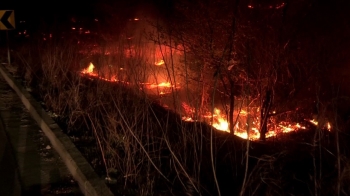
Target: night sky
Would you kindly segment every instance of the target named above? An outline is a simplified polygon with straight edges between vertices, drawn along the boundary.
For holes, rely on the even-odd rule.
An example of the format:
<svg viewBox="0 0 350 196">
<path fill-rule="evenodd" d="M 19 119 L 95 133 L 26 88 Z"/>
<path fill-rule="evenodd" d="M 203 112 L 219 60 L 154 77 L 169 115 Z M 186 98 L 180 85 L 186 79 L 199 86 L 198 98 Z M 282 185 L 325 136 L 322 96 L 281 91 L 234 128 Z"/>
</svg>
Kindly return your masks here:
<svg viewBox="0 0 350 196">
<path fill-rule="evenodd" d="M 113 20 L 117 18 L 120 21 L 135 17 L 140 10 L 144 10 L 147 4 L 152 5 L 162 18 L 167 15 L 171 15 L 171 11 L 173 6 L 172 0 L 81 0 L 57 0 L 47 1 L 35 0 L 31 1 L 25 0 L 4 0 L 0 5 L 0 10 L 11 9 L 15 10 L 16 30 L 26 29 L 30 32 L 41 31 L 45 29 L 65 25 L 67 28 L 71 28 L 72 19 L 84 21 L 88 27 L 95 20 L 93 19 L 98 18 L 102 27 L 108 28 L 116 24 Z M 327 32 L 335 32 L 338 28 L 341 35 L 344 31 L 339 29 L 349 28 L 350 14 L 347 13 L 350 8 L 350 1 L 334 0 L 324 0 L 322 1 L 310 1 L 310 5 L 301 8 L 307 11 L 299 10 L 298 6 L 298 2 L 309 2 L 307 1 L 296 1 L 292 3 L 295 7 L 289 7 L 289 12 L 296 12 L 301 13 L 296 19 L 290 18 L 289 20 L 297 20 L 302 21 L 296 27 L 301 31 L 313 31 L 317 34 L 327 34 Z M 245 7 L 252 2 L 259 6 L 264 7 L 267 1 L 262 1 L 252 0 L 250 1 L 240 1 L 241 6 Z M 245 10 L 241 9 L 243 14 L 257 14 L 256 18 L 260 19 L 263 12 L 257 9 L 251 10 Z M 261 26 L 267 26 L 263 22 Z M 27 21 L 22 24 L 21 21 Z"/>
<path fill-rule="evenodd" d="M 0 5 L 0 9 L 14 9 L 16 12 L 16 16 L 26 18 L 49 18 L 54 16 L 75 15 L 86 16 L 90 16 L 94 14 L 99 5 L 103 4 L 115 6 L 117 12 L 121 9 L 129 9 L 133 7 L 136 7 L 144 3 L 149 3 L 164 7 L 168 6 L 167 0 L 163 1 L 159 0 L 113 0 L 74 0 L 57 0 L 47 1 L 35 0 L 31 1 L 23 0 L 4 0 Z"/>
<path fill-rule="evenodd" d="M 118 15 L 128 17 L 132 17 L 133 14 L 137 12 L 137 9 L 142 9 L 142 4 L 151 4 L 156 7 L 156 10 L 163 11 L 163 15 L 169 14 L 172 7 L 172 0 L 84 0 L 56 0 L 48 1 L 34 0 L 30 1 L 26 0 L 3 0 L 0 6 L 0 10 L 11 9 L 15 10 L 16 22 L 24 20 L 28 21 L 33 28 L 42 25 L 43 23 L 48 24 L 53 24 L 56 22 L 66 22 L 73 16 L 83 17 L 91 19 L 103 15 L 108 18 L 110 14 Z M 340 13 L 335 13 L 333 8 L 337 3 L 341 2 L 345 5 L 350 5 L 344 1 L 338 1 L 326 0 L 324 1 L 318 1 L 317 3 L 324 6 L 321 17 L 325 20 L 334 17 L 334 14 L 338 14 Z M 266 3 L 266 1 L 251 1 L 247 2 L 241 1 L 240 4 L 246 4 L 250 2 L 259 2 L 255 5 L 264 5 L 260 2 Z M 346 7 L 344 7 L 344 12 L 342 17 L 349 17 L 350 15 L 345 13 Z M 310 5 L 314 4 L 316 3 L 310 0 Z M 297 4 L 295 1 L 293 4 Z"/>
<path fill-rule="evenodd" d="M 108 20 L 111 18 L 120 17 L 124 17 L 125 19 L 134 17 L 138 10 L 143 9 L 144 5 L 146 4 L 158 7 L 158 10 L 164 10 L 171 5 L 170 0 L 118 0 L 69 0 L 59 0 L 45 1 L 35 0 L 31 1 L 25 0 L 5 0 L 0 5 L 0 10 L 15 10 L 16 30 L 27 29 L 32 32 L 45 27 L 43 26 L 55 26 L 70 23 L 72 19 L 76 20 L 83 19 L 87 23 L 91 22 L 96 18 Z M 26 23 L 20 23 L 20 21 L 26 21 Z"/>
</svg>

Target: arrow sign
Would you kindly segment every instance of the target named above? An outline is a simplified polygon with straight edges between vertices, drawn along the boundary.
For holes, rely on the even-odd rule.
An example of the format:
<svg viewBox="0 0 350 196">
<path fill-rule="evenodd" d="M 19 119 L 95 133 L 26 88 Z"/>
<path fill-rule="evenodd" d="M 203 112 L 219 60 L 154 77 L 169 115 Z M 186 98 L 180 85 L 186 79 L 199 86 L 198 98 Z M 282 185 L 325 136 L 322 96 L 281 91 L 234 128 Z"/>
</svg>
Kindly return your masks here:
<svg viewBox="0 0 350 196">
<path fill-rule="evenodd" d="M 14 10 L 0 10 L 0 30 L 11 30 L 15 29 L 15 23 Z"/>
</svg>

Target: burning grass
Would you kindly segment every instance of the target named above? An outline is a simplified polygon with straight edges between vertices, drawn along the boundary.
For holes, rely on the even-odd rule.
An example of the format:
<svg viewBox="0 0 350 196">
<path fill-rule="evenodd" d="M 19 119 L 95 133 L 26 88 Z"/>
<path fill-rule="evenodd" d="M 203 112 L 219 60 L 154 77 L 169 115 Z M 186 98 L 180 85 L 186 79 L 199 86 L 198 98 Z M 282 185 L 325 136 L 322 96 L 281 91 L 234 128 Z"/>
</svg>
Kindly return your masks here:
<svg viewBox="0 0 350 196">
<path fill-rule="evenodd" d="M 25 76 L 28 85 L 32 86 L 37 97 L 45 102 L 47 109 L 58 114 L 58 121 L 99 174 L 105 178 L 111 189 L 117 195 L 214 195 L 218 193 L 217 184 L 222 195 L 282 195 L 289 194 L 300 195 L 331 194 L 338 190 L 337 186 L 343 186 L 339 190 L 350 193 L 343 185 L 349 181 L 347 150 L 342 157 L 336 153 L 336 145 L 339 141 L 336 137 L 335 131 L 329 131 L 321 126 L 315 126 L 315 121 L 302 118 L 304 124 L 281 121 L 268 128 L 273 131 L 266 142 L 246 140 L 242 138 L 259 138 L 257 116 L 248 116 L 253 113 L 245 108 L 236 111 L 235 116 L 242 116 L 237 121 L 236 133 L 238 137 L 227 132 L 228 128 L 227 114 L 218 108 L 212 108 L 214 113 L 201 113 L 202 120 L 197 120 L 191 115 L 203 109 L 181 100 L 179 91 L 186 88 L 187 83 L 180 83 L 163 67 L 170 63 L 165 59 L 161 61 L 145 61 L 133 47 L 135 57 L 131 58 L 122 56 L 120 61 L 114 63 L 119 66 L 99 67 L 91 62 L 78 66 L 79 48 L 68 48 L 58 45 L 54 47 L 47 45 L 37 51 L 21 51 L 18 57 L 22 59 L 25 69 L 19 71 L 20 75 Z M 172 104 L 183 109 L 182 113 L 175 107 L 164 108 L 165 103 Z M 347 149 L 349 144 L 341 142 L 342 148 Z M 337 169 L 342 175 L 340 179 L 337 175 Z M 276 135 L 287 131 L 288 135 Z M 172 99 L 167 98 L 164 94 L 168 94 Z M 127 71 L 134 67 L 131 73 Z M 345 167 L 335 168 L 340 165 Z"/>
<path fill-rule="evenodd" d="M 235 116 L 237 116 L 237 122 L 235 123 L 234 134 L 240 137 L 245 139 L 256 140 L 260 139 L 260 118 L 258 115 L 260 107 L 256 107 L 258 108 L 253 108 L 249 111 L 244 110 L 240 107 L 239 111 L 235 111 Z M 271 119 L 268 123 L 268 130 L 269 130 L 266 134 L 266 138 L 273 137 L 278 135 L 295 131 L 299 131 L 305 129 L 306 122 L 310 122 L 317 126 L 318 124 L 317 119 L 304 119 L 300 122 L 277 121 L 277 119 L 271 117 Z M 213 126 L 217 130 L 229 132 L 229 123 L 227 119 L 227 115 L 217 108 L 214 108 L 214 113 L 208 112 L 200 115 L 203 121 Z M 174 85 L 169 82 L 152 83 L 144 82 L 138 82 L 135 86 L 143 86 L 140 88 L 149 94 L 151 93 L 146 89 L 157 89 L 157 95 L 162 95 L 167 94 L 164 92 L 172 93 L 173 88 L 180 89 L 182 84 Z M 95 67 L 90 61 L 89 66 L 85 68 L 80 71 L 82 76 L 94 78 L 110 82 L 113 82 L 127 84 L 131 88 L 135 87 L 129 82 L 117 79 L 117 74 L 111 76 L 107 78 L 100 76 L 98 72 L 94 71 Z M 184 112 L 182 112 L 182 120 L 187 121 L 194 121 L 189 115 L 195 111 L 195 108 L 191 108 L 187 103 L 183 102 L 182 105 Z M 248 115 L 252 116 L 252 121 L 249 125 L 251 130 L 247 131 L 247 127 L 248 119 L 247 120 Z M 330 122 L 326 122 L 328 123 L 320 125 L 330 131 L 331 127 Z M 102 73 L 101 75 L 107 75 Z M 162 61 L 164 65 L 164 61 L 162 60 Z M 275 114 L 275 111 L 272 113 Z"/>
</svg>

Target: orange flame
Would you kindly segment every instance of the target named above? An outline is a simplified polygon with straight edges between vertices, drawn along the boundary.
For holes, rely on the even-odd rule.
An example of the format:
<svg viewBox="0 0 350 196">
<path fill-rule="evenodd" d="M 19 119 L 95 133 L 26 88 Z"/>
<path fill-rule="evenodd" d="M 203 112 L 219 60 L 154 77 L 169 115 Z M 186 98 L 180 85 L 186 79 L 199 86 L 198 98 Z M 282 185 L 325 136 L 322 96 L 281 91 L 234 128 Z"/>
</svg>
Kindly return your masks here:
<svg viewBox="0 0 350 196">
<path fill-rule="evenodd" d="M 318 122 L 314 119 L 310 120 L 308 121 L 316 126 L 318 125 Z"/>
<path fill-rule="evenodd" d="M 260 121 L 259 117 L 253 117 L 255 112 L 259 112 L 259 108 L 254 108 L 257 110 L 254 112 L 247 110 L 242 109 L 235 112 L 236 116 L 238 117 L 234 127 L 234 133 L 235 135 L 245 139 L 256 140 L 260 138 Z M 229 122 L 226 114 L 222 113 L 220 109 L 214 108 L 213 114 L 210 112 L 201 115 L 205 122 L 209 123 L 214 128 L 221 131 L 230 132 L 229 127 Z M 282 121 L 278 123 L 272 122 L 268 123 L 268 131 L 266 134 L 266 138 L 273 137 L 281 133 L 286 133 L 303 129 L 306 129 L 305 126 L 300 125 L 299 123 L 295 123 Z M 169 92 L 165 88 L 181 88 L 177 84 L 175 85 L 169 82 L 153 83 L 142 82 L 138 83 L 148 89 L 160 88 L 158 95 L 161 96 Z M 129 82 L 121 81 L 117 79 L 116 75 L 112 76 L 108 78 L 103 77 L 94 72 L 95 66 L 91 62 L 88 67 L 82 70 L 81 73 L 87 75 L 97 77 L 101 80 L 112 82 L 121 82 L 125 84 L 129 84 Z M 195 109 L 190 107 L 186 104 L 182 104 L 187 114 L 181 118 L 185 121 L 196 121 L 190 116 L 186 116 L 194 113 Z M 164 64 L 164 60 L 161 60 L 157 62 L 154 64 L 158 66 Z M 329 122 L 324 127 L 331 131 L 331 126 Z M 318 122 L 315 120 L 308 120 L 312 123 L 317 126 Z M 124 68 L 120 68 L 119 71 L 124 71 Z M 277 113 L 274 110 L 273 113 Z"/>
<path fill-rule="evenodd" d="M 214 113 L 213 118 L 215 115 L 215 118 L 214 118 L 216 122 L 213 123 L 212 126 L 219 130 L 224 131 L 228 131 L 228 124 L 227 120 L 225 120 L 223 115 L 221 115 L 221 111 L 219 109 L 215 108 L 214 111 Z"/>
<path fill-rule="evenodd" d="M 156 66 L 160 66 L 165 64 L 164 60 L 160 60 L 156 62 L 155 63 Z"/>
<path fill-rule="evenodd" d="M 326 129 L 329 131 L 331 131 L 332 127 L 330 123 L 331 122 L 327 122 L 327 123 L 324 124 L 324 123 L 319 124 L 322 126 L 321 128 Z M 316 126 L 320 125 L 318 124 L 320 123 L 314 119 L 310 120 L 308 120 L 309 122 Z"/>
<path fill-rule="evenodd" d="M 150 83 L 149 88 L 153 89 L 151 88 L 164 87 L 169 87 L 169 88 L 173 86 L 168 82 L 161 82 L 163 83 L 155 84 L 151 84 Z"/>
<path fill-rule="evenodd" d="M 97 76 L 97 74 L 93 73 L 95 66 L 94 67 L 93 63 L 90 62 L 89 66 L 81 71 L 82 74 L 87 74 L 93 76 Z"/>
<path fill-rule="evenodd" d="M 331 128 L 332 128 L 330 123 L 328 121 L 327 123 L 327 130 L 329 130 L 330 132 Z"/>
<path fill-rule="evenodd" d="M 121 82 L 125 84 L 129 84 L 129 82 L 125 81 L 118 80 L 116 75 L 113 75 L 108 78 L 103 77 L 94 72 L 95 66 L 90 62 L 89 66 L 81 71 L 82 74 L 91 76 L 96 77 L 97 77 L 102 80 L 112 82 Z M 140 82 L 139 84 L 144 85 L 149 89 L 160 88 L 164 89 L 165 88 L 175 88 L 175 85 L 173 85 L 169 82 L 153 83 L 154 84 Z M 159 95 L 163 95 L 167 93 L 163 91 L 162 90 L 159 94 Z M 176 87 L 177 89 L 180 88 L 180 84 L 177 84 Z M 125 71 L 125 69 L 123 68 L 119 68 L 120 71 Z"/>
<path fill-rule="evenodd" d="M 248 112 L 242 109 L 239 113 L 240 119 L 235 125 L 234 130 L 235 135 L 245 139 L 256 140 L 260 139 L 260 134 L 259 130 L 260 124 L 260 119 L 257 117 L 254 118 L 249 116 L 250 120 L 248 118 Z M 282 121 L 275 124 L 269 122 L 268 130 L 266 134 L 266 138 L 277 136 L 280 133 L 286 133 L 303 129 L 306 129 L 306 127 L 296 123 Z M 229 124 L 227 120 L 227 116 L 224 114 L 222 114 L 220 110 L 214 107 L 214 114 L 207 113 L 206 115 L 201 115 L 206 119 L 205 121 L 209 123 L 218 130 L 222 131 L 229 132 Z M 183 117 L 183 120 L 188 121 L 194 121 L 189 117 Z M 209 119 L 213 119 L 211 124 Z M 248 121 L 252 121 L 249 124 Z"/>
<path fill-rule="evenodd" d="M 147 85 L 149 89 L 160 88 L 175 88 L 175 85 L 173 85 L 169 82 L 162 82 L 157 84 L 155 83 L 151 84 L 147 83 L 141 83 Z M 180 88 L 180 84 L 177 84 L 176 88 L 178 88 L 176 89 Z"/>
</svg>

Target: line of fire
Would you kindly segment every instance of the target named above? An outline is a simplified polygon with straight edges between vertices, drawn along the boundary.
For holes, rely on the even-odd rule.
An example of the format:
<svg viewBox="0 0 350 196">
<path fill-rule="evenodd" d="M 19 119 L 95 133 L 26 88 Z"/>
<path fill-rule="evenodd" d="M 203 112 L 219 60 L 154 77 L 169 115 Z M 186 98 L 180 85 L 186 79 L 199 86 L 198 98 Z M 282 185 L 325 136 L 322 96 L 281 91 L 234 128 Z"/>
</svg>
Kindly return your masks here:
<svg viewBox="0 0 350 196">
<path fill-rule="evenodd" d="M 350 1 L 340 0 L 317 1 L 303 0 L 204 0 L 132 0 L 126 1 L 104 0 L 89 0 L 75 6 L 60 5 L 61 9 L 37 11 L 48 16 L 26 15 L 25 10 L 16 10 L 16 29 L 8 32 L 12 65 L 8 69 L 23 79 L 23 83 L 68 136 L 115 195 L 262 195 L 350 195 L 350 169 L 350 73 L 349 69 L 350 57 Z M 6 59 L 8 47 L 4 31 L 0 31 L 0 58 Z"/>
<path fill-rule="evenodd" d="M 316 113 L 311 112 L 304 114 L 302 109 L 297 106 L 293 108 L 288 108 L 279 107 L 275 104 L 278 78 L 268 78 L 269 72 L 275 72 L 274 67 L 267 70 L 258 70 L 263 76 L 252 78 L 243 71 L 239 62 L 234 59 L 230 59 L 217 70 L 201 60 L 202 66 L 185 59 L 185 53 L 190 57 L 191 51 L 186 45 L 177 43 L 169 38 L 158 39 L 154 38 L 153 42 L 146 39 L 145 35 L 157 32 L 152 27 L 149 20 L 141 20 L 136 17 L 129 20 L 138 29 L 143 29 L 138 26 L 147 26 L 148 32 L 141 31 L 137 37 L 126 37 L 127 43 L 122 47 L 111 47 L 103 52 L 106 59 L 112 59 L 118 56 L 126 59 L 141 58 L 146 62 L 145 66 L 133 67 L 126 65 L 119 65 L 107 60 L 101 61 L 96 66 L 92 61 L 79 72 L 84 76 L 106 81 L 126 84 L 132 87 L 136 87 L 153 97 L 164 107 L 178 113 L 184 121 L 201 121 L 209 124 L 218 130 L 232 133 L 244 139 L 257 140 L 262 140 L 291 132 L 306 130 L 308 126 L 317 126 L 325 130 L 331 131 L 331 123 L 325 119 L 318 119 Z M 103 51 L 93 51 L 89 54 L 83 50 L 84 55 L 101 54 Z M 242 88 L 256 88 L 248 95 Z M 196 75 L 195 66 L 199 66 L 201 76 Z M 218 85 L 214 86 L 215 78 L 214 74 L 218 74 Z M 232 51 L 234 57 L 235 51 Z"/>
</svg>

